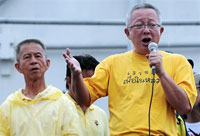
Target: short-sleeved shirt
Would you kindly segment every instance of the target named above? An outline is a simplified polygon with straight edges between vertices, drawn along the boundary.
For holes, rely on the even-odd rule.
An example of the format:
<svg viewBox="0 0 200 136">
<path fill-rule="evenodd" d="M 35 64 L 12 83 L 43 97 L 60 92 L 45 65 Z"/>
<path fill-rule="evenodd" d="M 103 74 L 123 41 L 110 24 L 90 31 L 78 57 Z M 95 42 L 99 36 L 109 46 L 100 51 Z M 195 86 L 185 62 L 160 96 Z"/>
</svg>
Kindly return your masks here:
<svg viewBox="0 0 200 136">
<path fill-rule="evenodd" d="M 108 122 L 106 113 L 102 109 L 95 105 L 93 105 L 93 104 L 88 107 L 85 113 L 83 112 L 81 108 L 73 98 L 67 93 L 65 95 L 76 105 L 77 111 L 79 115 L 80 127 L 81 125 L 82 132 L 84 135 L 85 136 L 109 136 Z"/>
<path fill-rule="evenodd" d="M 129 136 L 148 135 L 149 130 L 148 117 L 150 99 L 152 91 L 152 84 L 153 80 L 152 71 L 149 65 L 149 62 L 145 55 L 141 55 L 137 54 L 133 51 L 128 51 L 128 52 L 120 54 L 113 55 L 107 58 L 100 63 L 96 68 L 94 75 L 90 78 L 83 79 L 89 91 L 92 103 L 97 99 L 101 97 L 108 96 L 109 102 L 109 111 L 110 115 L 109 124 L 110 132 L 111 136 L 117 136 L 124 135 Z M 151 109 L 151 135 L 162 135 L 175 136 L 177 135 L 176 122 L 175 110 L 171 107 L 167 100 L 159 78 L 157 75 L 155 75 L 154 92 L 152 104 Z M 181 55 L 168 53 L 161 51 L 162 57 L 163 55 L 162 61 L 164 69 L 175 82 L 178 85 L 183 88 L 187 95 L 191 106 L 193 106 L 197 95 L 196 90 L 192 69 L 190 65 L 185 57 Z"/>
</svg>

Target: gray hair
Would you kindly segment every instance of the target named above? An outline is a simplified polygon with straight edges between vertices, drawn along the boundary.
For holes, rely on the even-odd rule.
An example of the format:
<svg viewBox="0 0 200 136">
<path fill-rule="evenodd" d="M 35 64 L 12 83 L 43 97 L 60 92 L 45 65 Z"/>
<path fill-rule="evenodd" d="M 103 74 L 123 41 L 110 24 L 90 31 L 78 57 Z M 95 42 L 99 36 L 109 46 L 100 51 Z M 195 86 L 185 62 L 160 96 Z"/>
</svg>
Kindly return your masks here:
<svg viewBox="0 0 200 136">
<path fill-rule="evenodd" d="M 39 44 L 41 46 L 45 53 L 45 57 L 47 57 L 46 54 L 46 50 L 45 46 L 40 40 L 36 39 L 27 39 L 25 40 L 24 40 L 17 45 L 16 50 L 16 59 L 18 63 L 19 61 L 19 56 L 20 50 L 22 45 L 32 43 Z"/>
<path fill-rule="evenodd" d="M 157 8 L 150 4 L 144 3 L 142 4 L 140 4 L 135 6 L 131 8 L 127 15 L 126 20 L 126 27 L 128 27 L 129 26 L 132 14 L 135 10 L 142 9 L 149 9 L 147 8 L 152 9 L 157 13 L 157 14 L 159 18 L 159 22 L 160 20 L 160 12 Z"/>
</svg>

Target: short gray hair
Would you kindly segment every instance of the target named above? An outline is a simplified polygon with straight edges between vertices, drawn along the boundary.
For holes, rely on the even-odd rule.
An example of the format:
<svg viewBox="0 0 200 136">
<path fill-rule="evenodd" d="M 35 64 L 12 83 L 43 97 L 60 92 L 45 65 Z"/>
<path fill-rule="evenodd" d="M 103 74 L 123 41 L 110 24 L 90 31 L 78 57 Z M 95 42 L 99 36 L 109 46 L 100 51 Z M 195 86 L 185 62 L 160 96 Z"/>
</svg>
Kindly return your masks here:
<svg viewBox="0 0 200 136">
<path fill-rule="evenodd" d="M 27 39 L 22 41 L 17 45 L 16 50 L 16 59 L 18 63 L 19 61 L 19 56 L 20 50 L 22 45 L 32 43 L 39 44 L 41 46 L 45 53 L 45 57 L 47 57 L 46 54 L 46 50 L 45 46 L 40 40 L 36 39 Z"/>
<path fill-rule="evenodd" d="M 135 6 L 131 8 L 127 15 L 126 20 L 126 27 L 128 27 L 130 23 L 130 21 L 132 14 L 135 10 L 149 8 L 149 9 L 153 9 L 157 14 L 159 18 L 159 22 L 160 20 L 160 12 L 157 8 L 150 4 L 144 3 L 142 4 L 140 4 Z"/>
</svg>

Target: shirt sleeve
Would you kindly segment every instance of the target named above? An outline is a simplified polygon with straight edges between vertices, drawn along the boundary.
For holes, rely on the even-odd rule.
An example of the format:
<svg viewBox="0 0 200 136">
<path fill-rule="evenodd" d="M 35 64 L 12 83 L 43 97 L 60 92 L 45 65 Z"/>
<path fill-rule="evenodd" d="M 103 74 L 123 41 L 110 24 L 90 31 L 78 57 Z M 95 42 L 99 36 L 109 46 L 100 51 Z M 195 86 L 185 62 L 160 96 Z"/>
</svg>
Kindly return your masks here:
<svg viewBox="0 0 200 136">
<path fill-rule="evenodd" d="M 175 69 L 174 79 L 177 84 L 178 85 L 182 88 L 183 88 L 187 95 L 191 106 L 192 108 L 194 104 L 197 96 L 197 92 L 195 84 L 194 77 L 191 65 L 189 63 L 185 57 L 181 55 L 180 55 L 179 59 L 174 62 L 178 65 L 174 65 L 176 66 Z"/>
<path fill-rule="evenodd" d="M 94 75 L 90 78 L 85 78 L 84 81 L 87 87 L 90 94 L 90 98 L 91 98 L 90 104 L 91 104 L 96 100 L 101 97 L 107 96 L 108 94 L 108 87 L 110 76 L 110 62 L 111 60 L 107 58 L 103 61 L 96 67 Z"/>
</svg>

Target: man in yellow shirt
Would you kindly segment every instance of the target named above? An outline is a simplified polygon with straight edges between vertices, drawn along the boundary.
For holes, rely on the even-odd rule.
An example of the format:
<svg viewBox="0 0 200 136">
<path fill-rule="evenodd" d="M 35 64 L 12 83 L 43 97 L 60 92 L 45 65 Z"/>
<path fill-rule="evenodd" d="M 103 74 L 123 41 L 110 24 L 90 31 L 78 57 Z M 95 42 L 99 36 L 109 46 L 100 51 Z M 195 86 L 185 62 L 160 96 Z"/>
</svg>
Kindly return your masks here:
<svg viewBox="0 0 200 136">
<path fill-rule="evenodd" d="M 71 71 L 69 67 L 67 65 L 66 80 L 66 88 L 69 90 L 67 94 L 66 92 L 66 96 L 75 104 L 79 114 L 80 120 L 79 118 L 81 127 L 84 136 L 109 136 L 108 123 L 107 117 L 105 111 L 104 111 L 100 108 L 98 106 L 94 105 L 93 104 L 89 106 L 83 105 L 78 105 L 78 104 L 75 99 L 74 93 L 71 86 Z M 80 56 L 82 55 L 78 56 L 74 56 L 74 58 L 76 58 L 80 64 L 82 70 L 82 74 L 83 78 L 90 77 L 94 74 L 94 71 L 96 67 L 99 63 L 95 58 L 89 55 Z"/>
<path fill-rule="evenodd" d="M 6 100 L 0 107 L 0 136 L 76 136 L 81 135 L 79 130 L 78 115 L 76 112 L 75 106 L 73 103 L 66 99 L 62 92 L 58 89 L 52 86 L 48 86 L 46 85 L 44 76 L 50 65 L 50 60 L 47 58 L 44 45 L 41 41 L 34 39 L 27 39 L 18 44 L 16 51 L 16 57 L 17 61 L 15 67 L 19 73 L 23 74 L 25 82 L 25 88 L 21 88 L 16 92 L 10 95 Z"/>
<path fill-rule="evenodd" d="M 79 103 L 89 105 L 99 98 L 106 96 L 108 96 L 110 118 L 109 120 L 110 136 L 140 136 L 149 135 L 156 136 L 154 135 L 165 136 L 177 136 L 176 119 L 175 111 L 181 114 L 186 114 L 191 111 L 197 95 L 192 69 L 189 63 L 185 57 L 181 55 L 168 53 L 163 51 L 155 50 L 150 52 L 148 48 L 149 44 L 153 42 L 158 44 L 161 36 L 165 28 L 161 24 L 161 22 L 158 9 L 149 4 L 142 4 L 133 7 L 127 17 L 126 27 L 124 31 L 127 37 L 132 43 L 134 47 L 133 50 L 120 54 L 110 56 L 102 61 L 97 67 L 94 74 L 91 78 L 86 78 L 83 80 L 82 75 L 82 71 L 80 66 L 76 59 L 73 58 L 68 48 L 64 55 L 66 61 L 72 70 L 72 85 L 75 96 Z M 156 75 L 152 74 L 152 65 L 156 70 Z"/>
</svg>

